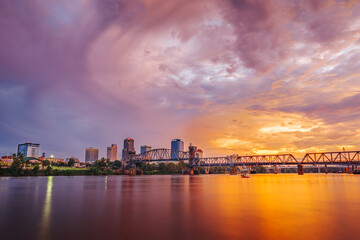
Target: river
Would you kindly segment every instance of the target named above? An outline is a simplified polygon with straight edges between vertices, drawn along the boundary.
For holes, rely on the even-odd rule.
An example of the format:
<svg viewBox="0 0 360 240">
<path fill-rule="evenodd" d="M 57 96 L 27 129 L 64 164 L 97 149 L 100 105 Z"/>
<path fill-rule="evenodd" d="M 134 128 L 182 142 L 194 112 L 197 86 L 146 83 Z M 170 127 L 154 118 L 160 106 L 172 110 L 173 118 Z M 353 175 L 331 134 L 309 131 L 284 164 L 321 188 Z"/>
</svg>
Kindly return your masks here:
<svg viewBox="0 0 360 240">
<path fill-rule="evenodd" d="M 221 175 L 184 176 L 178 175 L 146 176 L 103 176 L 43 177 L 0 177 L 0 240 L 12 239 L 145 239 L 247 239 L 308 239 L 326 240 L 333 239 L 360 239 L 360 175 L 340 174 L 306 174 L 302 176 L 294 174 L 257 174 L 246 180 L 239 176 Z"/>
</svg>

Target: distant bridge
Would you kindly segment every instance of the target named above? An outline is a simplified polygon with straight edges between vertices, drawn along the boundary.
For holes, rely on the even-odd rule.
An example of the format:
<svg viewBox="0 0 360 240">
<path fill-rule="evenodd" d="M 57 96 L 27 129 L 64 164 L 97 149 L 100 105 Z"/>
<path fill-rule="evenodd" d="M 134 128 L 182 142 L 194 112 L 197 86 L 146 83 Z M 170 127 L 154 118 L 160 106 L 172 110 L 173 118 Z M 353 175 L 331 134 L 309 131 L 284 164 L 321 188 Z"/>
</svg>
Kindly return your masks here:
<svg viewBox="0 0 360 240">
<path fill-rule="evenodd" d="M 310 165 L 342 165 L 346 164 L 350 165 L 355 164 L 360 164 L 360 151 L 344 151 L 342 152 L 330 152 L 310 153 L 306 153 L 303 158 L 296 158 L 291 154 L 280 154 L 258 155 L 242 155 L 244 156 L 234 155 L 222 157 L 195 158 L 195 165 L 198 166 L 208 167 L 213 166 L 242 166 L 265 165 Z M 130 161 L 133 162 L 166 162 L 189 161 L 189 152 L 175 151 L 163 148 L 164 149 L 155 149 L 136 155 L 132 155 Z"/>
</svg>

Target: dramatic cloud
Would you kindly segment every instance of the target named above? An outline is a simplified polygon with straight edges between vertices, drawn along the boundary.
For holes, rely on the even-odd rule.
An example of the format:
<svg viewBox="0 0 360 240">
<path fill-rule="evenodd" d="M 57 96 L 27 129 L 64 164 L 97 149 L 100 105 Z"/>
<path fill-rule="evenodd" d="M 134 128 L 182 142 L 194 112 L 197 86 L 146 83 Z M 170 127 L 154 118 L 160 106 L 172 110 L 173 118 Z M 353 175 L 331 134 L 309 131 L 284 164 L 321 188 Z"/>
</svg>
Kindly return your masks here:
<svg viewBox="0 0 360 240">
<path fill-rule="evenodd" d="M 0 132 L 0 155 L 15 152 L 18 142 L 31 141 L 40 143 L 42 150 L 63 157 L 74 155 L 83 158 L 84 148 L 89 146 L 100 147 L 100 155 L 105 155 L 105 146 L 114 143 L 121 145 L 125 137 L 134 137 L 137 147 L 144 144 L 160 147 L 169 147 L 172 138 L 183 138 L 187 144 L 191 142 L 204 149 L 205 155 L 293 152 L 300 154 L 307 151 L 338 150 L 344 146 L 349 149 L 360 149 L 360 5 L 358 1 L 342 0 L 265 1 L 255 0 L 178 0 L 174 1 L 156 0 L 85 0 L 77 1 L 33 0 L 5 0 L 0 3 Z"/>
</svg>

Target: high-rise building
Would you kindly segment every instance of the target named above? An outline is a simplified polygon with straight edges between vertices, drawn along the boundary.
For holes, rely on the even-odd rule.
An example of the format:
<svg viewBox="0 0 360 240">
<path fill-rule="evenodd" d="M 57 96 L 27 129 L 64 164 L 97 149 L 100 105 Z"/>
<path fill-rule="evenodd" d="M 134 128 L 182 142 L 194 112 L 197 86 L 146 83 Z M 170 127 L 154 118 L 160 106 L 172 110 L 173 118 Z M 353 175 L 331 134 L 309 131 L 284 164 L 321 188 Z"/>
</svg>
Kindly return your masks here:
<svg viewBox="0 0 360 240">
<path fill-rule="evenodd" d="M 151 146 L 143 145 L 142 144 L 140 151 L 141 155 L 142 154 L 146 152 L 151 150 Z"/>
<path fill-rule="evenodd" d="M 128 160 L 130 157 L 130 155 L 135 154 L 134 141 L 134 140 L 130 138 L 126 138 L 124 141 L 124 147 L 122 153 L 122 159 L 124 160 Z"/>
<path fill-rule="evenodd" d="M 18 153 L 20 153 L 25 157 L 31 157 L 38 158 L 39 156 L 39 148 L 40 144 L 26 142 L 26 143 L 18 145 Z"/>
<path fill-rule="evenodd" d="M 184 142 L 180 139 L 173 139 L 171 143 L 171 157 L 172 159 L 176 159 L 180 157 L 179 152 L 183 152 L 184 150 Z"/>
<path fill-rule="evenodd" d="M 117 154 L 117 146 L 116 144 L 112 144 L 110 147 L 107 147 L 107 157 L 110 161 L 114 161 L 118 159 Z"/>
<path fill-rule="evenodd" d="M 85 157 L 85 162 L 92 162 L 98 160 L 99 156 L 99 149 L 91 147 L 90 148 L 86 148 Z"/>
</svg>

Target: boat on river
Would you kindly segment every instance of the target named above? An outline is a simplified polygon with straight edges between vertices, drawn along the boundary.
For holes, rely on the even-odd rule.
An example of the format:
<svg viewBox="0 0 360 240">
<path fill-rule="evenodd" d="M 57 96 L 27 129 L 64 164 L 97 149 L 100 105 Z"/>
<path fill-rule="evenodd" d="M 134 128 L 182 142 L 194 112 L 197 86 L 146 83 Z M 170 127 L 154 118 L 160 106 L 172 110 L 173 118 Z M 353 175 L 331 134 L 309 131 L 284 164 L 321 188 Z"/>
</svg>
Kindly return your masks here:
<svg viewBox="0 0 360 240">
<path fill-rule="evenodd" d="M 250 174 L 248 173 L 242 173 L 241 176 L 243 178 L 250 178 Z"/>
</svg>

